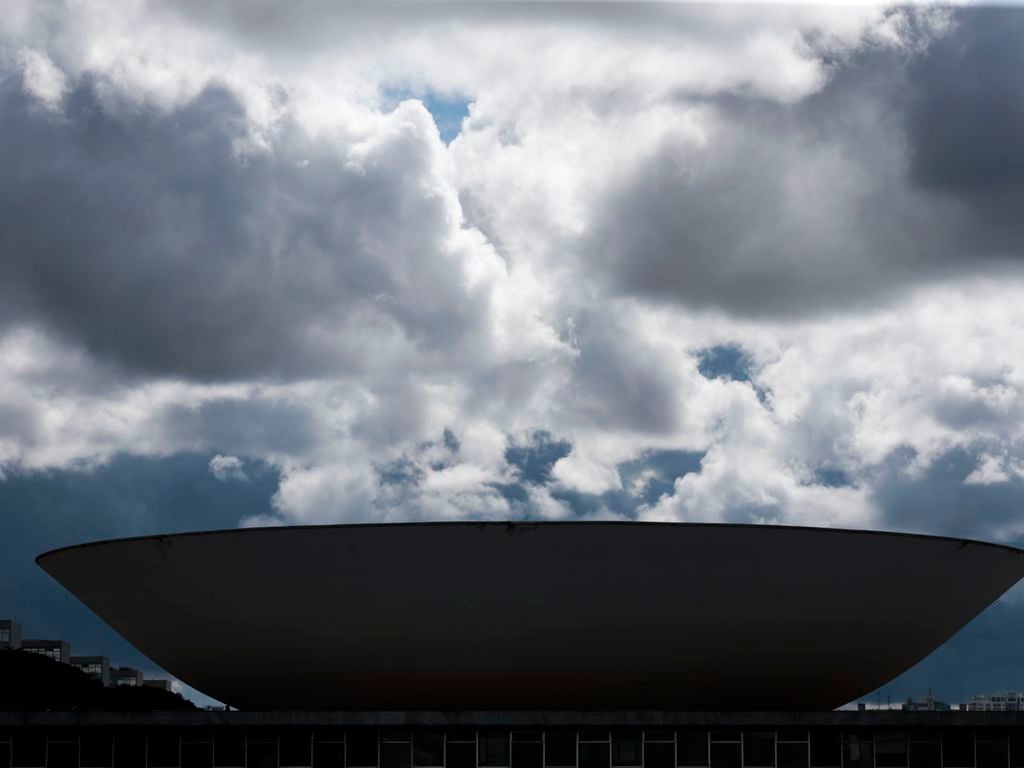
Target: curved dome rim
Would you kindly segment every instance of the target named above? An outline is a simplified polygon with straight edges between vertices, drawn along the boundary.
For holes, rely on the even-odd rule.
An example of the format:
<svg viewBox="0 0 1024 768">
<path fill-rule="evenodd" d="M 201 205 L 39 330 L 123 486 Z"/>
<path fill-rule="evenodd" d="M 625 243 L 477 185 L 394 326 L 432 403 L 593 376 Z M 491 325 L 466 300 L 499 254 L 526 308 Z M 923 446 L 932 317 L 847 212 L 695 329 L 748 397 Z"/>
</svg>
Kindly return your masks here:
<svg viewBox="0 0 1024 768">
<path fill-rule="evenodd" d="M 685 528 L 752 529 L 787 531 L 804 531 L 828 534 L 897 537 L 989 547 L 1024 556 L 1024 548 L 966 537 L 899 531 L 785 524 L 696 522 L 605 520 L 453 520 L 445 521 L 372 522 L 318 524 L 215 529 L 120 537 L 82 542 L 48 550 L 34 557 L 36 564 L 43 568 L 43 561 L 57 555 L 77 550 L 116 544 L 224 535 L 267 535 L 274 532 L 290 531 L 370 528 L 463 527 L 516 528 L 585 526 L 590 527 L 631 527 L 676 529 Z"/>
</svg>

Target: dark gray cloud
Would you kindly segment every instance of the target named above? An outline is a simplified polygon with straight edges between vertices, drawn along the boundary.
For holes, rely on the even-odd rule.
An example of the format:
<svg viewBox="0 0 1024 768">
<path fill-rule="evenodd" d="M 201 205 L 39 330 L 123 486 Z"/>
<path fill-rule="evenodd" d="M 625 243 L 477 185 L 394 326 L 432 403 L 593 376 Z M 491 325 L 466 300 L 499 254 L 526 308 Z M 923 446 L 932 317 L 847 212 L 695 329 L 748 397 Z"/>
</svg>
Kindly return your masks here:
<svg viewBox="0 0 1024 768">
<path fill-rule="evenodd" d="M 716 117 L 705 144 L 698 147 L 674 136 L 600 206 L 588 250 L 607 270 L 611 290 L 744 315 L 796 315 L 856 307 L 891 298 L 912 284 L 1003 266 L 1003 256 L 1024 256 L 1024 230 L 1019 225 L 1024 155 L 1016 139 L 1024 122 L 1024 103 L 1016 85 L 1024 75 L 1024 55 L 1019 44 L 1024 12 L 958 10 L 951 30 L 918 53 L 868 45 L 846 59 L 820 54 L 832 73 L 824 88 L 792 104 L 736 95 L 694 100 L 683 93 L 679 97 L 710 111 Z M 925 43 L 919 28 L 910 40 Z"/>
<path fill-rule="evenodd" d="M 632 334 L 624 322 L 602 312 L 585 310 L 575 316 L 574 337 L 580 353 L 574 365 L 574 381 L 567 395 L 573 398 L 573 405 L 582 423 L 591 428 L 634 430 L 652 433 L 668 433 L 677 428 L 681 415 L 679 389 L 683 383 L 677 370 L 654 348 Z"/>
<path fill-rule="evenodd" d="M 213 452 L 223 451 L 231 453 L 242 451 L 261 456 L 276 454 L 305 455 L 314 450 L 317 427 L 315 416 L 308 409 L 294 403 L 246 398 L 208 401 L 197 407 L 171 406 L 160 412 L 158 429 L 163 442 L 174 445 L 194 443 L 208 447 Z"/>
<path fill-rule="evenodd" d="M 1020 86 L 1024 72 L 1024 11 L 1011 8 L 983 7 L 957 10 L 955 32 L 935 42 L 909 64 L 907 129 L 910 179 L 919 187 L 953 198 L 969 209 L 977 224 L 972 230 L 976 250 L 1021 257 L 1024 232 L 1024 142 L 1024 91 Z"/>
<path fill-rule="evenodd" d="M 251 127 L 240 106 L 227 90 L 213 86 L 171 113 L 146 105 L 112 111 L 99 96 L 98 85 L 85 77 L 68 93 L 62 114 L 52 114 L 24 92 L 18 75 L 0 80 L 0 162 L 5 172 L 0 190 L 0 291 L 3 307 L 0 322 L 40 324 L 85 347 L 94 357 L 140 373 L 202 379 L 279 378 L 358 369 L 373 340 L 397 334 L 425 347 L 457 348 L 468 330 L 479 324 L 481 308 L 441 267 L 450 261 L 445 239 L 450 233 L 450 211 L 442 197 L 429 193 L 431 124 L 426 112 L 411 119 L 354 167 L 343 140 L 311 139 L 287 120 L 275 128 L 272 151 L 238 152 Z"/>
<path fill-rule="evenodd" d="M 1013 476 L 1002 482 L 987 484 L 973 484 L 964 482 L 978 466 L 983 452 L 979 449 L 958 448 L 939 456 L 921 472 L 906 472 L 915 454 L 909 449 L 897 451 L 875 470 L 869 480 L 873 498 L 878 508 L 882 527 L 896 530 L 990 540 L 996 536 L 1007 544 L 1024 545 L 1024 478 Z"/>
</svg>

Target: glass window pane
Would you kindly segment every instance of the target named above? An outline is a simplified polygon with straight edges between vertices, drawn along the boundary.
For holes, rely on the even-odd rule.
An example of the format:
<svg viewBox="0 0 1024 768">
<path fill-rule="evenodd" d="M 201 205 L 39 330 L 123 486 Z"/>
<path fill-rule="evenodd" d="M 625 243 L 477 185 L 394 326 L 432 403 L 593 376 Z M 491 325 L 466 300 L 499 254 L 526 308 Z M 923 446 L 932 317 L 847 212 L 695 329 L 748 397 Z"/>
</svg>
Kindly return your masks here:
<svg viewBox="0 0 1024 768">
<path fill-rule="evenodd" d="M 412 759 L 411 746 L 411 742 L 382 742 L 380 745 L 380 762 L 381 768 L 410 768 Z"/>
<path fill-rule="evenodd" d="M 798 742 L 792 743 L 780 742 L 777 746 L 777 751 L 778 768 L 808 768 L 809 760 L 809 748 L 807 743 L 802 743 Z"/>
<path fill-rule="evenodd" d="M 214 735 L 214 765 L 220 768 L 236 768 L 244 765 L 245 751 L 244 735 L 241 730 L 233 729 L 217 730 Z M 116 768 L 122 768 L 116 761 L 115 763 Z"/>
<path fill-rule="evenodd" d="M 48 746 L 47 757 L 47 768 L 78 768 L 78 742 L 70 743 L 51 743 Z"/>
<path fill-rule="evenodd" d="M 144 742 L 130 742 L 122 740 L 121 737 L 115 737 L 114 752 L 114 763 L 117 768 L 144 768 L 146 756 L 146 746 Z"/>
<path fill-rule="evenodd" d="M 688 730 L 676 731 L 676 755 L 677 765 L 703 767 L 708 765 L 708 732 L 704 730 Z"/>
<path fill-rule="evenodd" d="M 711 768 L 741 768 L 741 760 L 742 744 L 730 742 L 728 743 L 711 743 L 710 748 L 710 764 Z"/>
<path fill-rule="evenodd" d="M 346 750 L 346 744 L 343 742 L 318 742 L 311 745 L 311 750 L 312 764 L 313 768 L 344 768 L 345 764 Z"/>
<path fill-rule="evenodd" d="M 612 733 L 612 766 L 640 766 L 642 762 L 642 743 L 640 731 L 617 731 Z"/>
<path fill-rule="evenodd" d="M 298 728 L 286 728 L 281 731 L 279 739 L 279 760 L 281 766 L 311 766 L 312 731 L 308 729 Z"/>
<path fill-rule="evenodd" d="M 557 766 L 570 768 L 577 765 L 576 744 L 576 733 L 572 731 L 546 731 L 545 736 L 545 765 L 549 767 Z"/>
<path fill-rule="evenodd" d="M 110 768 L 113 764 L 113 732 L 101 729 L 84 729 L 80 741 L 80 765 L 84 768 Z"/>
<path fill-rule="evenodd" d="M 149 733 L 147 740 L 147 765 L 151 768 L 175 768 L 180 765 L 179 740 L 179 735 L 176 731 L 166 732 L 159 730 Z"/>
<path fill-rule="evenodd" d="M 842 765 L 842 748 L 841 735 L 838 729 L 815 731 L 810 733 L 810 763 L 816 768 L 833 767 Z"/>
<path fill-rule="evenodd" d="M 941 768 L 941 744 L 937 742 L 912 742 L 910 746 L 910 768 Z"/>
<path fill-rule="evenodd" d="M 513 740 L 511 751 L 511 768 L 543 768 L 543 744 L 540 742 L 520 742 Z"/>
<path fill-rule="evenodd" d="M 444 737 L 441 732 L 433 731 L 419 731 L 413 734 L 413 766 L 431 767 L 444 766 Z"/>
<path fill-rule="evenodd" d="M 181 762 L 182 768 L 212 768 L 213 764 L 213 743 L 182 743 L 181 750 Z"/>
<path fill-rule="evenodd" d="M 579 754 L 579 768 L 609 768 L 610 764 L 610 745 L 606 742 L 591 742 L 585 743 L 581 741 L 578 746 Z"/>
<path fill-rule="evenodd" d="M 448 742 L 446 746 L 446 768 L 477 768 L 477 748 L 475 742 Z"/>
<path fill-rule="evenodd" d="M 1009 756 L 1007 742 L 994 742 L 978 740 L 976 744 L 976 762 L 977 768 L 1008 768 Z"/>
<path fill-rule="evenodd" d="M 482 732 L 478 734 L 479 756 L 479 766 L 509 766 L 509 733 L 504 731 L 496 732 Z"/>
<path fill-rule="evenodd" d="M 364 728 L 362 729 L 351 729 L 346 732 L 346 765 L 350 768 L 374 768 L 378 763 L 378 745 L 376 729 Z"/>
<path fill-rule="evenodd" d="M 272 742 L 260 742 L 251 740 L 247 743 L 246 758 L 246 768 L 277 768 L 278 764 L 277 747 L 276 741 Z"/>
<path fill-rule="evenodd" d="M 766 732 L 748 732 L 744 734 L 743 753 L 743 762 L 745 766 L 755 766 L 761 768 L 775 766 L 775 734 Z"/>
<path fill-rule="evenodd" d="M 971 729 L 949 729 L 942 732 L 942 755 L 943 765 L 947 768 L 972 768 L 974 764 L 974 735 Z"/>
<path fill-rule="evenodd" d="M 874 768 L 874 746 L 873 739 L 869 736 L 864 736 L 856 734 L 850 734 L 844 741 L 843 768 Z"/>
<path fill-rule="evenodd" d="M 12 750 L 12 765 L 16 768 L 41 768 L 46 765 L 46 739 L 42 731 L 27 728 L 15 732 L 13 737 Z"/>
<path fill-rule="evenodd" d="M 645 743 L 644 748 L 644 768 L 674 768 L 675 764 L 675 749 L 673 743 L 657 742 Z"/>
<path fill-rule="evenodd" d="M 1024 767 L 1024 729 L 1014 728 L 1009 735 L 1009 740 L 1010 762 L 1011 768 L 1020 768 Z"/>
</svg>

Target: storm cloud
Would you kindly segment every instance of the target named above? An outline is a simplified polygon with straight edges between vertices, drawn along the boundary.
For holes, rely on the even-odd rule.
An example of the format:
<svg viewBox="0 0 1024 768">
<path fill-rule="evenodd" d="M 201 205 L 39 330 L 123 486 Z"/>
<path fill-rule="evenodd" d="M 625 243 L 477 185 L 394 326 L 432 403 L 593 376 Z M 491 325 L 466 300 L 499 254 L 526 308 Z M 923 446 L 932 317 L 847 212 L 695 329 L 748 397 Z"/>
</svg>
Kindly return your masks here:
<svg viewBox="0 0 1024 768">
<path fill-rule="evenodd" d="M 82 515 L 67 535 L 116 535 L 218 525 L 464 519 L 615 519 L 759 522 L 900 529 L 1020 542 L 1024 470 L 1024 233 L 1022 229 L 1024 13 L 1008 9 L 641 3 L 297 3 L 68 4 L 15 2 L 0 25 L 0 490 L 48 520 Z M 161 473 L 202 491 L 176 500 L 219 512 L 176 514 L 121 478 Z M 20 512 L 8 516 L 26 550 L 52 543 Z M 136 501 L 99 512 L 104 500 L 90 484 L 111 484 Z M 76 514 L 65 498 L 76 481 L 91 494 Z"/>
</svg>

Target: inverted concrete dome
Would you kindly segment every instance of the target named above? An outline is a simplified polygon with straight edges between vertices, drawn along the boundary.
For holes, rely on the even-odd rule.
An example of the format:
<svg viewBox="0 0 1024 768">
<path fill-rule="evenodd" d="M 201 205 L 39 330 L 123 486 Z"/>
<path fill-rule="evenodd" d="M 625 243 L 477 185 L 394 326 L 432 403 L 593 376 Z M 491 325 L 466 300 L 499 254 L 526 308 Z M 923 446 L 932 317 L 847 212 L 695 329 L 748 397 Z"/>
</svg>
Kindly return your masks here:
<svg viewBox="0 0 1024 768">
<path fill-rule="evenodd" d="M 148 657 L 186 684 L 241 709 L 373 710 L 652 709 L 746 710 L 831 709 L 871 691 L 925 656 L 1024 576 L 1024 551 L 967 540 L 889 533 L 769 526 L 623 523 L 466 523 L 263 528 L 158 536 L 83 544 L 42 554 L 38 563 Z"/>
</svg>

